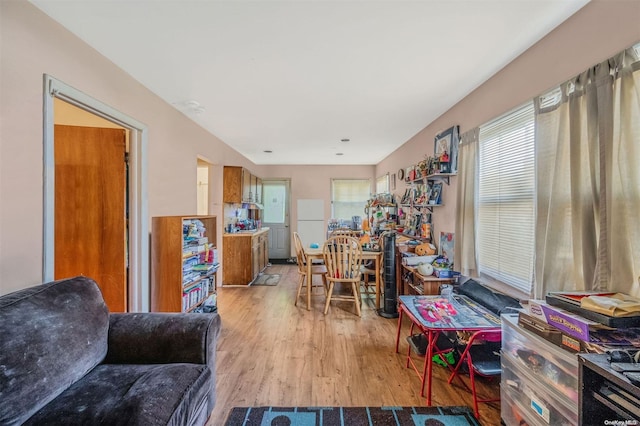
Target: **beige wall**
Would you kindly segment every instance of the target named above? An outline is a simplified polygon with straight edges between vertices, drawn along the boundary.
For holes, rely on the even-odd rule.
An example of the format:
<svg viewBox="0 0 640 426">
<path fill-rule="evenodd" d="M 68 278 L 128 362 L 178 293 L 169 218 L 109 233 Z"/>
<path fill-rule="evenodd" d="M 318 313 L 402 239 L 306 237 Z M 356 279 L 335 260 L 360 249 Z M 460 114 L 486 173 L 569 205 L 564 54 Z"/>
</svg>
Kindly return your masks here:
<svg viewBox="0 0 640 426">
<path fill-rule="evenodd" d="M 640 39 L 640 1 L 593 1 L 563 25 L 431 124 L 377 166 L 257 166 L 178 112 L 95 51 L 26 1 L 1 0 L 0 8 L 0 294 L 42 282 L 42 265 L 42 75 L 46 73 L 147 125 L 149 130 L 148 149 L 148 215 L 194 214 L 196 210 L 196 170 L 198 155 L 213 164 L 211 212 L 222 218 L 222 164 L 244 166 L 262 178 L 291 178 L 293 207 L 297 198 L 325 198 L 325 217 L 330 215 L 330 178 L 371 178 L 406 167 L 433 150 L 433 138 L 437 132 L 459 123 L 462 131 L 487 121 Z M 454 230 L 455 179 L 443 192 L 445 207 L 434 212 L 435 232 Z M 396 193 L 404 192 L 403 184 L 398 182 Z M 471 66 L 461 57 L 460 66 Z M 292 210 L 292 224 L 298 215 Z"/>
<path fill-rule="evenodd" d="M 433 142 L 436 134 L 454 125 L 460 125 L 462 132 L 487 122 L 568 79 L 589 67 L 640 41 L 640 0 L 593 0 L 519 57 L 404 144 L 401 148 L 377 165 L 376 176 L 389 172 L 396 173 L 398 169 L 414 164 L 427 153 L 434 154 Z M 450 186 L 443 186 L 443 207 L 434 209 L 433 219 L 435 236 L 442 232 L 455 232 L 456 178 L 452 178 Z M 459 66 L 473 67 L 474 64 L 466 63 L 461 51 Z M 399 182 L 395 193 L 404 193 L 405 186 Z"/>
<path fill-rule="evenodd" d="M 371 190 L 375 191 L 374 166 L 314 166 L 302 165 L 298 166 L 282 165 L 280 166 L 269 166 L 265 168 L 261 177 L 269 179 L 287 178 L 291 180 L 291 205 L 290 222 L 292 230 L 296 231 L 297 215 L 297 199 L 324 199 L 324 220 L 331 218 L 331 179 L 349 178 L 360 179 L 369 179 L 371 183 Z M 292 255 L 296 254 L 292 243 Z M 362 216 L 364 217 L 364 206 L 363 204 Z"/>
<path fill-rule="evenodd" d="M 43 140 L 42 89 L 43 73 L 48 74 L 148 126 L 148 216 L 195 214 L 197 206 L 197 157 L 205 159 L 213 164 L 211 212 L 222 219 L 222 164 L 248 167 L 257 176 L 267 176 L 267 167 L 255 165 L 217 138 L 207 132 L 145 88 L 113 64 L 26 1 L 2 0 L 0 4 L 0 117 L 1 121 L 0 134 L 0 294 L 39 283 L 42 279 L 42 229 L 43 215 L 42 148 Z M 302 193 L 316 187 L 314 175 L 322 182 L 332 175 L 332 166 L 285 169 L 274 167 L 280 177 L 291 177 L 296 193 Z M 367 170 L 366 177 L 373 177 L 373 166 L 361 168 L 337 168 L 336 174 L 343 177 L 362 177 L 361 169 Z M 319 191 L 329 204 L 328 188 Z M 220 219 L 218 233 L 220 246 L 222 232 Z"/>
<path fill-rule="evenodd" d="M 0 6 L 0 49 L 1 53 L 0 74 L 0 116 L 2 120 L 0 139 L 0 294 L 42 282 L 42 236 L 43 206 L 42 202 L 43 74 L 47 73 L 147 125 L 149 129 L 148 148 L 148 206 L 150 215 L 194 214 L 196 210 L 196 167 L 198 154 L 218 164 L 231 163 L 250 166 L 245 158 L 178 112 L 95 51 L 26 1 L 1 1 Z"/>
</svg>

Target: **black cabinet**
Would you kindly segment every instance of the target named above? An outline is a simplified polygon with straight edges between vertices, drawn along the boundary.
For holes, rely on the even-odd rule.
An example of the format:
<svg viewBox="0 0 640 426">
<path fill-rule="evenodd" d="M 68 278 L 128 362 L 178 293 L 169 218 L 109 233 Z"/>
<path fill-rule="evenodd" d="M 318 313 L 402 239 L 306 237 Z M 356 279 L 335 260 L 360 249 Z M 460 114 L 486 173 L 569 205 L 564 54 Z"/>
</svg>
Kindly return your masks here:
<svg viewBox="0 0 640 426">
<path fill-rule="evenodd" d="M 629 424 L 624 421 L 637 421 L 640 417 L 640 388 L 631 383 L 625 376 L 611 369 L 607 354 L 582 354 L 578 355 L 579 367 L 579 423 L 584 425 L 591 424 L 595 425 L 610 424 Z"/>
</svg>

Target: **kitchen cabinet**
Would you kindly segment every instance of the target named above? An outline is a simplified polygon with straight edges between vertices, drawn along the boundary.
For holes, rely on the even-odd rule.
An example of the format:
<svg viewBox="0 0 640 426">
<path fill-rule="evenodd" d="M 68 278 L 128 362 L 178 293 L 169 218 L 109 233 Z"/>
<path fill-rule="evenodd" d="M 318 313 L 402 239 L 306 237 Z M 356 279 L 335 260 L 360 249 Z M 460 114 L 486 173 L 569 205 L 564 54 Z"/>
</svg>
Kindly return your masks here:
<svg viewBox="0 0 640 426">
<path fill-rule="evenodd" d="M 262 180 L 243 167 L 235 166 L 224 166 L 223 173 L 223 203 L 259 203 L 258 199 L 261 198 L 262 186 Z"/>
<path fill-rule="evenodd" d="M 252 267 L 253 279 L 255 279 L 261 271 L 265 269 L 268 263 L 268 233 L 264 232 L 253 236 L 252 239 Z"/>
<path fill-rule="evenodd" d="M 228 203 L 241 203 L 243 195 L 243 173 L 244 169 L 242 167 L 224 166 L 223 173 L 223 202 Z"/>
<path fill-rule="evenodd" d="M 256 201 L 255 202 L 259 204 L 263 204 L 262 195 L 263 184 L 261 178 L 257 178 L 256 184 L 256 188 L 254 192 Z"/>
<path fill-rule="evenodd" d="M 151 312 L 191 312 L 199 306 L 212 294 L 216 291 L 218 260 L 216 245 L 216 216 L 164 216 L 152 218 L 151 277 Z"/>
<path fill-rule="evenodd" d="M 268 263 L 268 228 L 263 228 L 260 230 L 251 232 L 229 233 L 223 235 L 223 285 L 248 285 L 252 283 L 261 271 L 265 269 Z"/>
<path fill-rule="evenodd" d="M 252 183 L 253 175 L 247 170 L 243 168 L 242 179 L 243 182 L 242 187 L 242 202 L 253 202 L 252 187 Z"/>
<path fill-rule="evenodd" d="M 250 178 L 251 180 L 251 184 L 249 194 L 249 198 L 251 202 L 257 202 L 257 180 L 257 176 L 253 175 L 252 174 Z"/>
</svg>

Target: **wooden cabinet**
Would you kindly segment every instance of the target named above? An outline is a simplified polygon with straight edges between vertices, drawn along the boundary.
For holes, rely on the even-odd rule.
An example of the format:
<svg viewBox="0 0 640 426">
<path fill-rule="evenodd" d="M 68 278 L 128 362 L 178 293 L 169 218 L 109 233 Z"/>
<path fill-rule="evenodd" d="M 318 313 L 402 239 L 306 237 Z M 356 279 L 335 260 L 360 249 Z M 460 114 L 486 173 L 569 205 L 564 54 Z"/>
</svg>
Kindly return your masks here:
<svg viewBox="0 0 640 426">
<path fill-rule="evenodd" d="M 235 166 L 224 166 L 223 173 L 223 203 L 260 203 L 262 191 L 262 180 L 243 167 Z"/>
<path fill-rule="evenodd" d="M 223 202 L 228 203 L 234 203 L 253 202 L 252 181 L 252 175 L 248 170 L 241 167 L 233 166 L 224 166 L 223 173 Z"/>
<path fill-rule="evenodd" d="M 216 290 L 218 262 L 216 243 L 216 216 L 165 216 L 152 218 L 151 277 L 151 310 L 155 312 L 191 312 L 203 303 Z"/>
<path fill-rule="evenodd" d="M 402 264 L 402 278 L 400 292 L 404 295 L 436 295 L 440 294 L 440 287 L 444 284 L 451 284 L 455 283 L 455 278 L 438 278 L 434 276 L 424 276 L 419 273 L 416 268 Z"/>
<path fill-rule="evenodd" d="M 223 202 L 228 203 L 241 203 L 243 194 L 243 167 L 224 166 L 223 173 Z"/>
<path fill-rule="evenodd" d="M 263 186 L 261 178 L 256 178 L 256 186 L 254 190 L 254 194 L 255 202 L 259 204 L 263 204 L 262 195 L 262 190 Z"/>
<path fill-rule="evenodd" d="M 252 237 L 252 264 L 253 278 L 255 279 L 260 272 L 265 269 L 268 263 L 268 233 L 261 233 Z"/>
<path fill-rule="evenodd" d="M 243 168 L 242 179 L 243 183 L 242 188 L 242 201 L 247 202 L 252 202 L 252 181 L 253 175 L 247 170 Z"/>
<path fill-rule="evenodd" d="M 249 285 L 268 264 L 268 227 L 252 233 L 245 233 L 225 234 L 223 237 L 223 285 Z"/>
</svg>

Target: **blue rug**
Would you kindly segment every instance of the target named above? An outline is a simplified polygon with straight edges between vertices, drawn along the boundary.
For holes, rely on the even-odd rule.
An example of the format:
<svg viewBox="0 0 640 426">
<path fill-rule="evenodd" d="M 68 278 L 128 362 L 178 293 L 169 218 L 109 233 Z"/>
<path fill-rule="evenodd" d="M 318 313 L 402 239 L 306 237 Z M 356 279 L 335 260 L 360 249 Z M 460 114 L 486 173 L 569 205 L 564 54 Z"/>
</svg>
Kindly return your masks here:
<svg viewBox="0 0 640 426">
<path fill-rule="evenodd" d="M 480 426 L 469 407 L 234 407 L 230 413 L 225 424 L 227 426 L 372 426 L 469 426 Z"/>
</svg>

